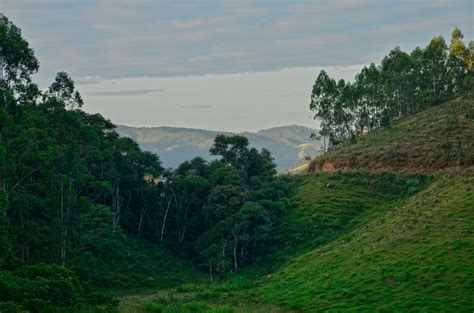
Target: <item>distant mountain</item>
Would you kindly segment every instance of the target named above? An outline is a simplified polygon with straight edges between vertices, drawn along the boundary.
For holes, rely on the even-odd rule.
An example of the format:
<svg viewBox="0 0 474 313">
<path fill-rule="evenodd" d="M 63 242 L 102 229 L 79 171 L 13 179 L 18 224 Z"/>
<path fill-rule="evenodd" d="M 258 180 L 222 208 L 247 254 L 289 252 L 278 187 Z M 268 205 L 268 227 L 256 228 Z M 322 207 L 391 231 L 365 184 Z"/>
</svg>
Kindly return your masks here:
<svg viewBox="0 0 474 313">
<path fill-rule="evenodd" d="M 231 135 L 234 133 L 197 129 L 170 127 L 133 127 L 118 125 L 117 128 L 118 133 L 122 136 L 131 138 L 138 142 L 142 149 L 156 153 L 162 161 L 164 167 L 176 167 L 184 161 L 200 156 L 207 160 L 212 160 L 213 158 L 208 151 L 211 146 L 216 135 L 221 134 Z M 259 149 L 265 148 L 272 152 L 279 171 L 284 171 L 293 166 L 303 163 L 305 156 L 314 156 L 318 155 L 320 148 L 320 142 L 316 141 L 310 139 L 310 135 L 317 130 L 301 126 L 292 125 L 267 129 L 256 132 L 243 132 L 238 134 L 247 137 L 251 146 Z"/>
</svg>

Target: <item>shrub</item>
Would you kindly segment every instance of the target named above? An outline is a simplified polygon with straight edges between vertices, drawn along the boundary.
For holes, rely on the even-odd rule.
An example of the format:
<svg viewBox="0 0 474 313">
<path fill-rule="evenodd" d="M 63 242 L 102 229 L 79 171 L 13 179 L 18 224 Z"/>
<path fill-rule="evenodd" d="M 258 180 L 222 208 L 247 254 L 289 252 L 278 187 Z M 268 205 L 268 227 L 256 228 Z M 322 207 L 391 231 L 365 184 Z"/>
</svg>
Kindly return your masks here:
<svg viewBox="0 0 474 313">
<path fill-rule="evenodd" d="M 24 265 L 15 272 L 0 271 L 0 312 L 21 312 L 25 311 L 38 312 L 60 312 L 92 309 L 96 305 L 104 305 L 103 312 L 116 306 L 110 298 L 103 295 L 93 294 L 86 293 L 82 285 L 73 271 L 53 264 Z"/>
</svg>

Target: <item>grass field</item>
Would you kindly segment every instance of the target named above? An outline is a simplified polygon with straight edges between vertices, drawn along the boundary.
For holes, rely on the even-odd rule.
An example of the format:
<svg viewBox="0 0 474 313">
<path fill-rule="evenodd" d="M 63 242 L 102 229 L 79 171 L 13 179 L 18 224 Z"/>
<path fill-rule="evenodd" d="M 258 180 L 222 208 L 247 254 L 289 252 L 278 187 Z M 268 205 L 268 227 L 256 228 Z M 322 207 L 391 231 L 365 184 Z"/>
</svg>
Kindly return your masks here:
<svg viewBox="0 0 474 313">
<path fill-rule="evenodd" d="M 412 311 L 471 312 L 474 307 L 474 205 L 474 169 L 469 169 L 464 172 L 440 173 L 430 186 L 394 209 L 383 212 L 373 219 L 328 244 L 294 259 L 276 272 L 269 283 L 262 287 L 262 300 L 281 305 L 289 308 L 315 312 L 320 311 Z"/>
<path fill-rule="evenodd" d="M 401 175 L 394 173 L 373 173 L 364 171 L 362 172 L 328 173 L 324 172 L 294 176 L 295 191 L 292 199 L 293 203 L 292 207 L 283 218 L 278 233 L 282 235 L 283 248 L 280 254 L 284 257 L 303 252 L 329 242 L 341 234 L 351 229 L 356 225 L 371 219 L 373 215 L 391 208 L 423 188 L 429 182 L 429 176 L 423 175 Z"/>
</svg>

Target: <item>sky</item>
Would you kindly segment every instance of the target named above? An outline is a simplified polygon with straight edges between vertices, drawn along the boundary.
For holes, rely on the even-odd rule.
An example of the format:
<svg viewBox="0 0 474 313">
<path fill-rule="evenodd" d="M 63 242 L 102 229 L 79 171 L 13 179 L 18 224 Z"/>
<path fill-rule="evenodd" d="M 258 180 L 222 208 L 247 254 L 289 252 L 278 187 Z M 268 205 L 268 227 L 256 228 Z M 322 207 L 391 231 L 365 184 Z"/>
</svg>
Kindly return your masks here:
<svg viewBox="0 0 474 313">
<path fill-rule="evenodd" d="M 366 64 L 379 62 L 396 45 L 408 52 L 417 46 L 424 47 L 434 35 L 442 35 L 449 41 L 451 30 L 456 26 L 462 28 L 466 43 L 474 37 L 474 0 L 387 1 L 363 0 L 358 1 L 274 0 L 172 0 L 84 0 L 78 1 L 56 0 L 0 0 L 0 11 L 22 29 L 24 37 L 29 41 L 41 63 L 41 69 L 34 79 L 44 88 L 53 81 L 56 71 L 66 71 L 73 78 L 85 101 L 84 110 L 93 113 L 99 112 L 116 123 L 134 126 L 176 126 L 231 131 L 252 131 L 269 127 L 296 124 L 315 127 L 309 107 L 311 88 L 319 71 L 324 68 L 335 78 L 351 79 Z"/>
</svg>

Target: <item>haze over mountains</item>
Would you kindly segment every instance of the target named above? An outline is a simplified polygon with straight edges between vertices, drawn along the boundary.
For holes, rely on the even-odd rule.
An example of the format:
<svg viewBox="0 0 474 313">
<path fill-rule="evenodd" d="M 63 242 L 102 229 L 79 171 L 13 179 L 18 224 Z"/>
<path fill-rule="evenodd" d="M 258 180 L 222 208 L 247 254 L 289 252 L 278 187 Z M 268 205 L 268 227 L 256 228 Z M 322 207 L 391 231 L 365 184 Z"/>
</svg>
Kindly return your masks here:
<svg viewBox="0 0 474 313">
<path fill-rule="evenodd" d="M 209 150 L 217 134 L 224 134 L 228 135 L 233 133 L 198 129 L 171 127 L 131 127 L 118 124 L 117 129 L 118 133 L 122 136 L 131 138 L 138 142 L 142 149 L 153 152 L 159 156 L 163 163 L 163 167 L 170 167 L 174 168 L 183 162 L 198 156 L 211 161 L 214 157 L 209 154 Z M 311 140 L 309 136 L 317 130 L 306 127 L 295 125 L 291 125 L 261 130 L 257 132 L 243 132 L 238 134 L 248 138 L 251 146 L 258 149 L 265 148 L 272 152 L 279 172 L 285 171 L 289 168 L 303 162 L 305 156 L 313 156 L 318 155 L 321 146 L 319 141 Z"/>
</svg>

